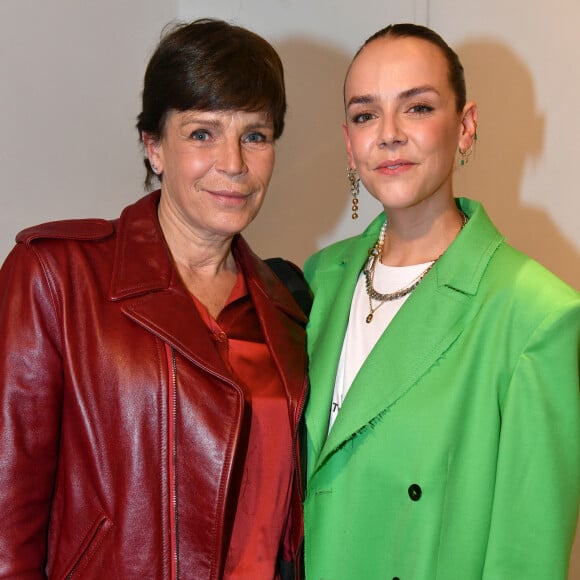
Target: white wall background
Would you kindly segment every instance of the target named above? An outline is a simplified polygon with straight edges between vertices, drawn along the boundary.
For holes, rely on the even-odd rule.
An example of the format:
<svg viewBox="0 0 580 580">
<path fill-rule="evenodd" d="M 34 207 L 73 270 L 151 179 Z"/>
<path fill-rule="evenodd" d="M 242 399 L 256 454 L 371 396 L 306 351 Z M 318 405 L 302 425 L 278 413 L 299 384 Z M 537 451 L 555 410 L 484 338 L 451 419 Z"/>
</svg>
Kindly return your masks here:
<svg viewBox="0 0 580 580">
<path fill-rule="evenodd" d="M 457 49 L 466 67 L 469 93 L 480 105 L 479 141 L 475 157 L 458 175 L 456 193 L 480 199 L 509 240 L 580 290 L 580 229 L 577 225 L 580 203 L 577 187 L 580 75 L 576 61 L 580 50 L 580 3 L 576 0 L 559 0 L 549 3 L 539 0 L 462 0 L 409 0 L 405 2 L 362 0 L 350 4 L 333 0 L 176 0 L 159 2 L 154 0 L 0 0 L 0 169 L 2 176 L 0 223 L 0 261 L 11 248 L 16 231 L 31 224 L 54 219 L 89 216 L 116 217 L 122 208 L 142 194 L 143 169 L 135 125 L 144 68 L 161 30 L 170 20 L 214 16 L 240 23 L 267 37 L 278 49 L 285 64 L 289 103 L 287 129 L 279 144 L 277 166 L 265 206 L 246 236 L 262 256 L 284 255 L 300 263 L 320 246 L 360 230 L 380 208 L 367 196 L 362 196 L 359 222 L 351 222 L 342 131 L 342 80 L 353 51 L 374 31 L 392 21 L 412 21 L 433 26 Z M 580 547 L 576 546 L 569 580 L 580 580 Z"/>
<path fill-rule="evenodd" d="M 0 0 L 0 170 L 2 177 L 0 200 L 0 261 L 12 246 L 14 235 L 23 227 L 47 220 L 87 216 L 116 217 L 121 208 L 139 196 L 142 190 L 143 170 L 134 127 L 139 109 L 140 89 L 145 66 L 163 25 L 176 16 L 177 2 L 148 0 L 52 0 L 48 2 L 33 0 Z"/>
</svg>

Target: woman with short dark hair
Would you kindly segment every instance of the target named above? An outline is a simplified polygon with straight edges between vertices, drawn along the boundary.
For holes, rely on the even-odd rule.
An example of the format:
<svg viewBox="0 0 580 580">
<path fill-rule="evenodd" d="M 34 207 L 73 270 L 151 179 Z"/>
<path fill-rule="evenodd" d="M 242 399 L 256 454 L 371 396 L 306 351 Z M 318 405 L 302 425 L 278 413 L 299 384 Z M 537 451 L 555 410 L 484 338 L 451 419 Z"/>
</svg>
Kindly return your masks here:
<svg viewBox="0 0 580 580">
<path fill-rule="evenodd" d="M 118 220 L 75 220 L 45 224 L 22 231 L 0 272 L 0 509 L 3 519 L 0 534 L 0 576 L 24 578 L 141 579 L 241 579 L 264 580 L 290 576 L 301 545 L 302 523 L 297 427 L 305 396 L 305 316 L 272 270 L 252 252 L 240 234 L 259 212 L 273 171 L 276 139 L 282 134 L 286 105 L 282 65 L 275 51 L 264 39 L 241 27 L 207 19 L 176 27 L 162 38 L 147 68 L 138 130 L 145 150 L 149 184 L 158 177 L 161 188 L 126 208 Z"/>
</svg>

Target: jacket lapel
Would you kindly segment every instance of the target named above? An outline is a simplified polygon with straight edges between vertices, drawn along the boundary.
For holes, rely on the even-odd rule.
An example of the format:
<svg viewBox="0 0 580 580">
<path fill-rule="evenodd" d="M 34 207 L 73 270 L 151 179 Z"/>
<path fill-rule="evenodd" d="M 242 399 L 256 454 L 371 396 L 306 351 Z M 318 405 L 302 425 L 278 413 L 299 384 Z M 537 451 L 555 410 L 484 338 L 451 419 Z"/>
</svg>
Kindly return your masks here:
<svg viewBox="0 0 580 580">
<path fill-rule="evenodd" d="M 232 378 L 208 336 L 207 330 L 190 297 L 179 279 L 164 240 L 156 215 L 159 191 L 147 196 L 125 209 L 119 220 L 115 265 L 108 297 L 113 301 L 122 301 L 122 311 L 138 324 L 158 336 L 195 364 L 226 381 L 232 383 Z"/>
<path fill-rule="evenodd" d="M 306 341 L 305 329 L 307 318 L 296 303 L 288 290 L 270 268 L 252 252 L 242 237 L 238 236 L 234 241 L 233 249 L 236 260 L 243 270 L 250 295 L 259 318 L 266 341 L 284 384 L 291 404 L 294 417 L 297 413 L 297 405 L 301 404 L 306 385 Z"/>
<path fill-rule="evenodd" d="M 150 293 L 140 297 L 126 299 L 122 307 L 123 312 L 135 322 L 160 338 L 193 363 L 221 379 L 230 383 L 234 382 L 230 373 L 224 364 L 209 336 L 207 328 L 200 317 L 194 304 L 190 297 L 174 289 L 170 289 L 157 293 Z"/>
<path fill-rule="evenodd" d="M 454 291 L 444 288 L 438 288 L 436 273 L 432 270 L 403 306 L 379 340 L 358 373 L 348 393 L 319 458 L 319 464 L 323 463 L 326 457 L 344 442 L 376 420 L 410 389 L 415 385 L 418 381 L 459 336 L 468 321 L 465 317 L 469 306 L 469 300 L 465 295 L 453 296 Z"/>
<path fill-rule="evenodd" d="M 379 216 L 360 237 L 334 260 L 332 264 L 316 274 L 324 282 L 316 287 L 313 307 L 308 327 L 308 336 L 309 374 L 312 387 L 305 416 L 309 442 L 309 452 L 308 471 L 313 467 L 312 459 L 318 456 L 327 436 L 330 407 L 337 368 L 350 312 L 351 298 L 361 270 L 367 259 L 369 250 L 373 245 L 385 216 Z"/>
<path fill-rule="evenodd" d="M 323 444 L 317 459 L 315 469 L 323 464 L 330 455 L 356 434 L 372 425 L 395 403 L 408 392 L 458 338 L 477 312 L 472 302 L 486 267 L 502 239 L 478 204 L 463 203 L 469 216 L 471 210 L 475 212 L 461 234 L 462 244 L 454 242 L 405 303 L 381 337 L 356 376 L 330 434 Z M 327 348 L 335 348 L 340 353 L 344 331 Z M 316 382 L 320 385 L 334 384 L 334 377 L 320 377 L 316 379 L 329 382 Z M 323 406 L 324 414 L 328 415 L 330 400 Z M 350 307 L 351 287 L 347 295 Z M 325 388 L 319 391 L 333 391 Z M 336 372 L 335 364 L 332 373 Z"/>
<path fill-rule="evenodd" d="M 115 264 L 119 265 L 113 273 L 109 294 L 110 300 L 123 302 L 122 309 L 127 316 L 169 344 L 193 363 L 231 384 L 233 379 L 214 346 L 191 298 L 183 286 L 173 265 L 156 216 L 159 192 L 147 196 L 125 210 L 119 221 Z M 306 318 L 284 286 L 268 266 L 255 256 L 241 237 L 237 235 L 232 244 L 234 254 L 245 275 L 247 287 L 256 308 L 264 333 L 288 391 L 295 395 L 304 389 L 306 364 L 304 325 Z"/>
</svg>

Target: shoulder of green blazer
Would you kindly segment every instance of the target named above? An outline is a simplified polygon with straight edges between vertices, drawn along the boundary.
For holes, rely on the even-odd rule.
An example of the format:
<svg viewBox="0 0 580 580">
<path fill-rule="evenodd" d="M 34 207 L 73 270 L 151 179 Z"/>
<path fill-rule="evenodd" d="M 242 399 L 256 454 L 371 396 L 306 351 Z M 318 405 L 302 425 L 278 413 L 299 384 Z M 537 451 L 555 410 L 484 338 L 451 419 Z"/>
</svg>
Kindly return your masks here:
<svg viewBox="0 0 580 580">
<path fill-rule="evenodd" d="M 534 324 L 533 318 L 544 316 L 546 311 L 563 302 L 578 300 L 578 294 L 533 260 L 507 245 L 478 202 L 458 198 L 458 203 L 470 219 L 464 228 L 410 298 L 381 339 L 382 352 L 388 352 L 398 364 L 390 369 L 391 383 L 397 386 L 380 397 L 363 397 L 340 416 L 327 441 L 328 415 L 335 377 L 357 279 L 385 218 L 380 214 L 360 236 L 338 242 L 312 256 L 305 265 L 305 273 L 315 296 L 309 324 L 307 328 L 311 387 L 310 401 L 306 414 L 309 447 L 309 470 L 313 469 L 360 428 L 403 394 L 414 382 L 459 335 L 476 313 L 482 300 L 505 293 L 514 293 L 520 305 L 524 305 L 530 327 Z M 372 383 L 372 373 L 380 373 L 381 361 L 369 356 L 363 370 L 367 384 Z M 417 351 L 415 358 L 407 355 Z"/>
</svg>

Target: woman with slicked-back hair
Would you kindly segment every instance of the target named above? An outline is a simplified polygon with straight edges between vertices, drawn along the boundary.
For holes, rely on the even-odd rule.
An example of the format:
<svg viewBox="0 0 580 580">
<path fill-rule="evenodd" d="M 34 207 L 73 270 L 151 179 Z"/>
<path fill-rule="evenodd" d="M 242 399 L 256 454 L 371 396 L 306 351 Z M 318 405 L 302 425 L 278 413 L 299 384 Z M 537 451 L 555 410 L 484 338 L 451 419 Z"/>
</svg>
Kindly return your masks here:
<svg viewBox="0 0 580 580">
<path fill-rule="evenodd" d="M 476 103 L 467 99 L 463 68 L 456 54 L 435 31 L 415 24 L 394 24 L 370 37 L 352 60 L 344 86 L 345 113 L 344 132 L 356 215 L 359 179 L 385 209 L 362 234 L 326 248 L 309 259 L 304 269 L 315 295 L 308 329 L 311 393 L 306 413 L 308 474 L 305 507 L 306 580 L 565 580 L 577 518 L 580 489 L 580 409 L 578 371 L 580 331 L 580 295 L 544 268 L 506 243 L 478 201 L 453 196 L 453 172 L 469 160 L 477 134 L 478 114 Z"/>
</svg>

